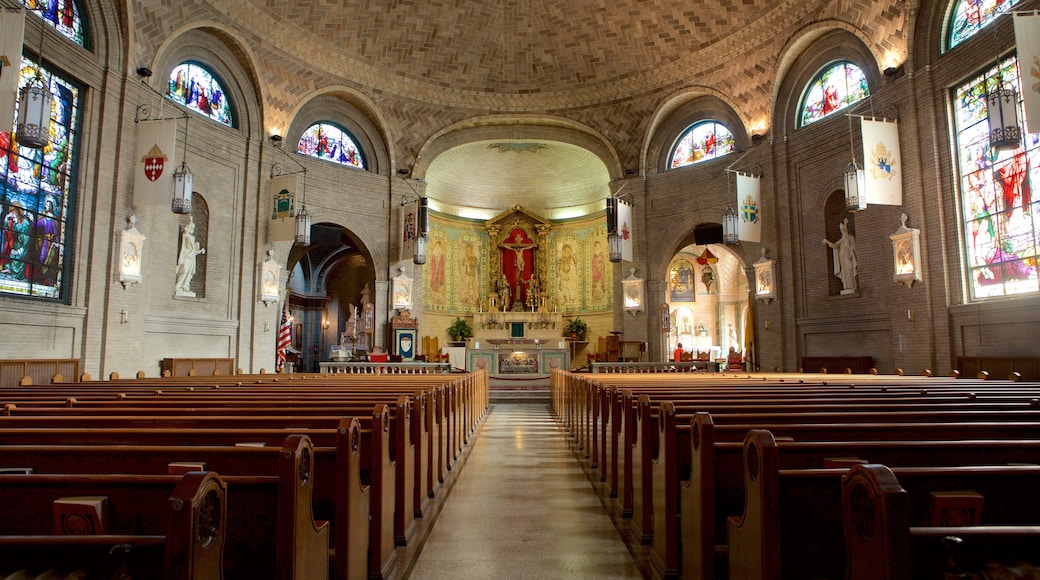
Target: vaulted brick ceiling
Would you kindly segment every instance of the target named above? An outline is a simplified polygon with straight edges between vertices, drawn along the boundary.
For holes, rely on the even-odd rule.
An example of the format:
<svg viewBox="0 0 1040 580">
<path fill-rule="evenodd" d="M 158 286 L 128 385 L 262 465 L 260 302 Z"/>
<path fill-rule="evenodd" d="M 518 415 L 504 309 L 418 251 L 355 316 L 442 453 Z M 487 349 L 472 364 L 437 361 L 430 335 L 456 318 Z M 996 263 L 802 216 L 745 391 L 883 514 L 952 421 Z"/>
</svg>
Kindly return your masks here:
<svg viewBox="0 0 1040 580">
<path fill-rule="evenodd" d="M 397 142 L 397 167 L 410 167 L 425 139 L 448 126 L 482 115 L 548 115 L 576 120 L 605 136 L 626 168 L 637 166 L 649 123 L 669 95 L 684 91 L 721 96 L 753 130 L 768 130 L 774 85 L 784 74 L 783 56 L 790 58 L 818 32 L 836 28 L 854 29 L 877 54 L 903 50 L 907 40 L 906 8 L 917 0 L 243 0 L 231 4 L 221 0 L 197 0 L 256 35 L 261 51 L 285 52 L 321 72 L 313 77 L 302 71 L 278 73 L 289 82 L 271 84 L 271 101 L 278 116 L 292 110 L 293 100 L 322 85 L 322 78 L 360 88 L 388 112 L 389 132 Z M 501 162 L 508 158 L 482 144 L 445 154 L 438 165 L 431 160 L 428 193 L 446 206 L 470 203 L 472 209 L 504 209 L 517 202 L 539 210 L 569 208 L 603 196 L 607 189 L 606 168 L 596 166 L 595 155 L 586 155 L 570 172 L 537 162 L 552 158 L 545 150 L 511 155 L 517 162 L 512 171 Z M 559 149 L 560 143 L 546 140 L 542 144 Z"/>
<path fill-rule="evenodd" d="M 771 40 L 770 32 L 780 30 L 796 19 L 834 2 L 823 0 L 653 0 L 605 2 L 589 0 L 248 0 L 255 9 L 235 16 L 251 24 L 277 24 L 258 28 L 272 31 L 272 41 L 285 36 L 296 40 L 282 46 L 312 47 L 330 56 L 329 52 L 347 68 L 355 64 L 381 76 L 387 89 L 398 81 L 448 93 L 474 93 L 478 95 L 533 95 L 551 93 L 583 94 L 585 99 L 625 96 L 645 91 L 725 65 L 732 65 L 734 54 Z"/>
</svg>

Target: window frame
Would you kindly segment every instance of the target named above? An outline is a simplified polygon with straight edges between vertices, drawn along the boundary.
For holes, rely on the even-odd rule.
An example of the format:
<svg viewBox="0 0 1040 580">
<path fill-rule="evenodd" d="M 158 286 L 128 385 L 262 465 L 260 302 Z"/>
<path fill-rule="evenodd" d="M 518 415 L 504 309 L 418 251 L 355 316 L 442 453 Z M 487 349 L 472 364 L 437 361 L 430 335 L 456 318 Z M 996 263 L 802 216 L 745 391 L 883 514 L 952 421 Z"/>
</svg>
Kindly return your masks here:
<svg viewBox="0 0 1040 580">
<path fill-rule="evenodd" d="M 810 126 L 829 118 L 833 118 L 836 113 L 849 109 L 871 97 L 870 86 L 870 79 L 865 69 L 848 58 L 839 58 L 828 62 L 818 69 L 804 86 L 796 108 L 795 128 L 799 129 Z M 806 111 L 810 94 L 818 83 L 822 81 L 824 76 L 836 68 L 847 67 L 854 67 L 862 75 L 864 88 L 866 92 L 863 97 L 851 102 L 846 102 L 829 112 L 809 121 L 805 121 Z"/>
</svg>

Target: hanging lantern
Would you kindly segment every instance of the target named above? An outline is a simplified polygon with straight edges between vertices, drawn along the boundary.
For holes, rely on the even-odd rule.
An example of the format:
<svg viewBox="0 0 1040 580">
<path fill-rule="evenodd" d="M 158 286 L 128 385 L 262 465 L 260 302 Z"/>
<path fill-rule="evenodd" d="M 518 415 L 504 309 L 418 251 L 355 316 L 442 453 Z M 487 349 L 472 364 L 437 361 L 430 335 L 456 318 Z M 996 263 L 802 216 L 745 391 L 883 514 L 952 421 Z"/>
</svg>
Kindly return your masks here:
<svg viewBox="0 0 1040 580">
<path fill-rule="evenodd" d="M 192 208 L 193 176 L 186 164 L 182 163 L 173 173 L 174 183 L 174 192 L 171 207 L 172 213 L 183 214 L 191 214 Z"/>
<path fill-rule="evenodd" d="M 18 123 L 16 130 L 16 138 L 19 145 L 35 149 L 43 149 L 49 144 L 52 96 L 49 88 L 37 69 L 37 75 L 19 91 Z"/>
<path fill-rule="evenodd" d="M 737 215 L 732 207 L 728 207 L 723 213 L 722 217 L 723 233 L 723 242 L 726 244 L 736 244 L 739 242 L 738 219 Z"/>
<path fill-rule="evenodd" d="M 414 240 L 413 263 L 419 265 L 426 264 L 426 245 L 429 233 L 429 219 L 428 198 L 421 196 L 418 200 L 417 223 L 417 231 Z"/>
<path fill-rule="evenodd" d="M 866 209 L 867 205 L 865 186 L 865 172 L 861 169 L 853 162 L 848 165 L 845 172 L 844 177 L 845 202 L 847 211 L 858 211 Z"/>
<path fill-rule="evenodd" d="M 421 265 L 426 263 L 426 240 L 425 236 L 416 236 L 413 241 L 414 245 L 413 258 L 413 263 L 417 265 Z"/>
<path fill-rule="evenodd" d="M 623 240 L 618 231 L 617 214 L 617 198 L 609 197 L 606 201 L 606 226 L 608 237 L 608 257 L 610 262 L 618 262 L 622 261 L 622 250 Z"/>
<path fill-rule="evenodd" d="M 311 217 L 304 206 L 301 203 L 301 208 L 296 215 L 296 230 L 295 243 L 299 245 L 306 246 L 310 246 L 311 228 Z"/>
<path fill-rule="evenodd" d="M 1000 81 L 995 90 L 986 95 L 987 112 L 990 131 L 990 146 L 997 150 L 1011 150 L 1020 146 L 1021 138 L 1021 128 L 1018 117 L 1017 100 L 1017 92 Z"/>
</svg>

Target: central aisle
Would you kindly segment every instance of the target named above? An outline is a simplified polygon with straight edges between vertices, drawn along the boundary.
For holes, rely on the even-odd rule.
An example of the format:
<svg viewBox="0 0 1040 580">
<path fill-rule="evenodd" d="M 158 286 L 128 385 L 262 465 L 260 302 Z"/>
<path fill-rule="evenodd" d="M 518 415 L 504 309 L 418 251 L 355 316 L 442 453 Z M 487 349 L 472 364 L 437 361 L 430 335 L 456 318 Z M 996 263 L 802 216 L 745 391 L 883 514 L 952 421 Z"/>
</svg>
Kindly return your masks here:
<svg viewBox="0 0 1040 580">
<path fill-rule="evenodd" d="M 496 579 L 537 578 L 642 579 L 642 575 L 571 450 L 565 436 L 543 404 L 494 404 L 437 519 L 408 578 L 413 579 Z"/>
</svg>

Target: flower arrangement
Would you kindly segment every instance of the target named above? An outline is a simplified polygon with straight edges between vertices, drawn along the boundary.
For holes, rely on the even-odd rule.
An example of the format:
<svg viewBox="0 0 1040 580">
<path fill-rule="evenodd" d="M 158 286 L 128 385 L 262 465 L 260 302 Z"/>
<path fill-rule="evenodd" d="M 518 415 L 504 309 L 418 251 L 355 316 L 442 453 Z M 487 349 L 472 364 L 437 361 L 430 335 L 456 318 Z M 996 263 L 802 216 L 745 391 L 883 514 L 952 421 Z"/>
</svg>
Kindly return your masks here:
<svg viewBox="0 0 1040 580">
<path fill-rule="evenodd" d="M 573 340 L 582 340 L 586 334 L 588 329 L 588 325 L 578 317 L 576 317 L 568 322 L 564 329 L 564 336 L 568 336 Z"/>
<path fill-rule="evenodd" d="M 457 317 L 453 324 L 447 329 L 447 334 L 451 337 L 453 341 L 460 341 L 472 335 L 472 330 L 468 323 L 459 317 Z"/>
</svg>

